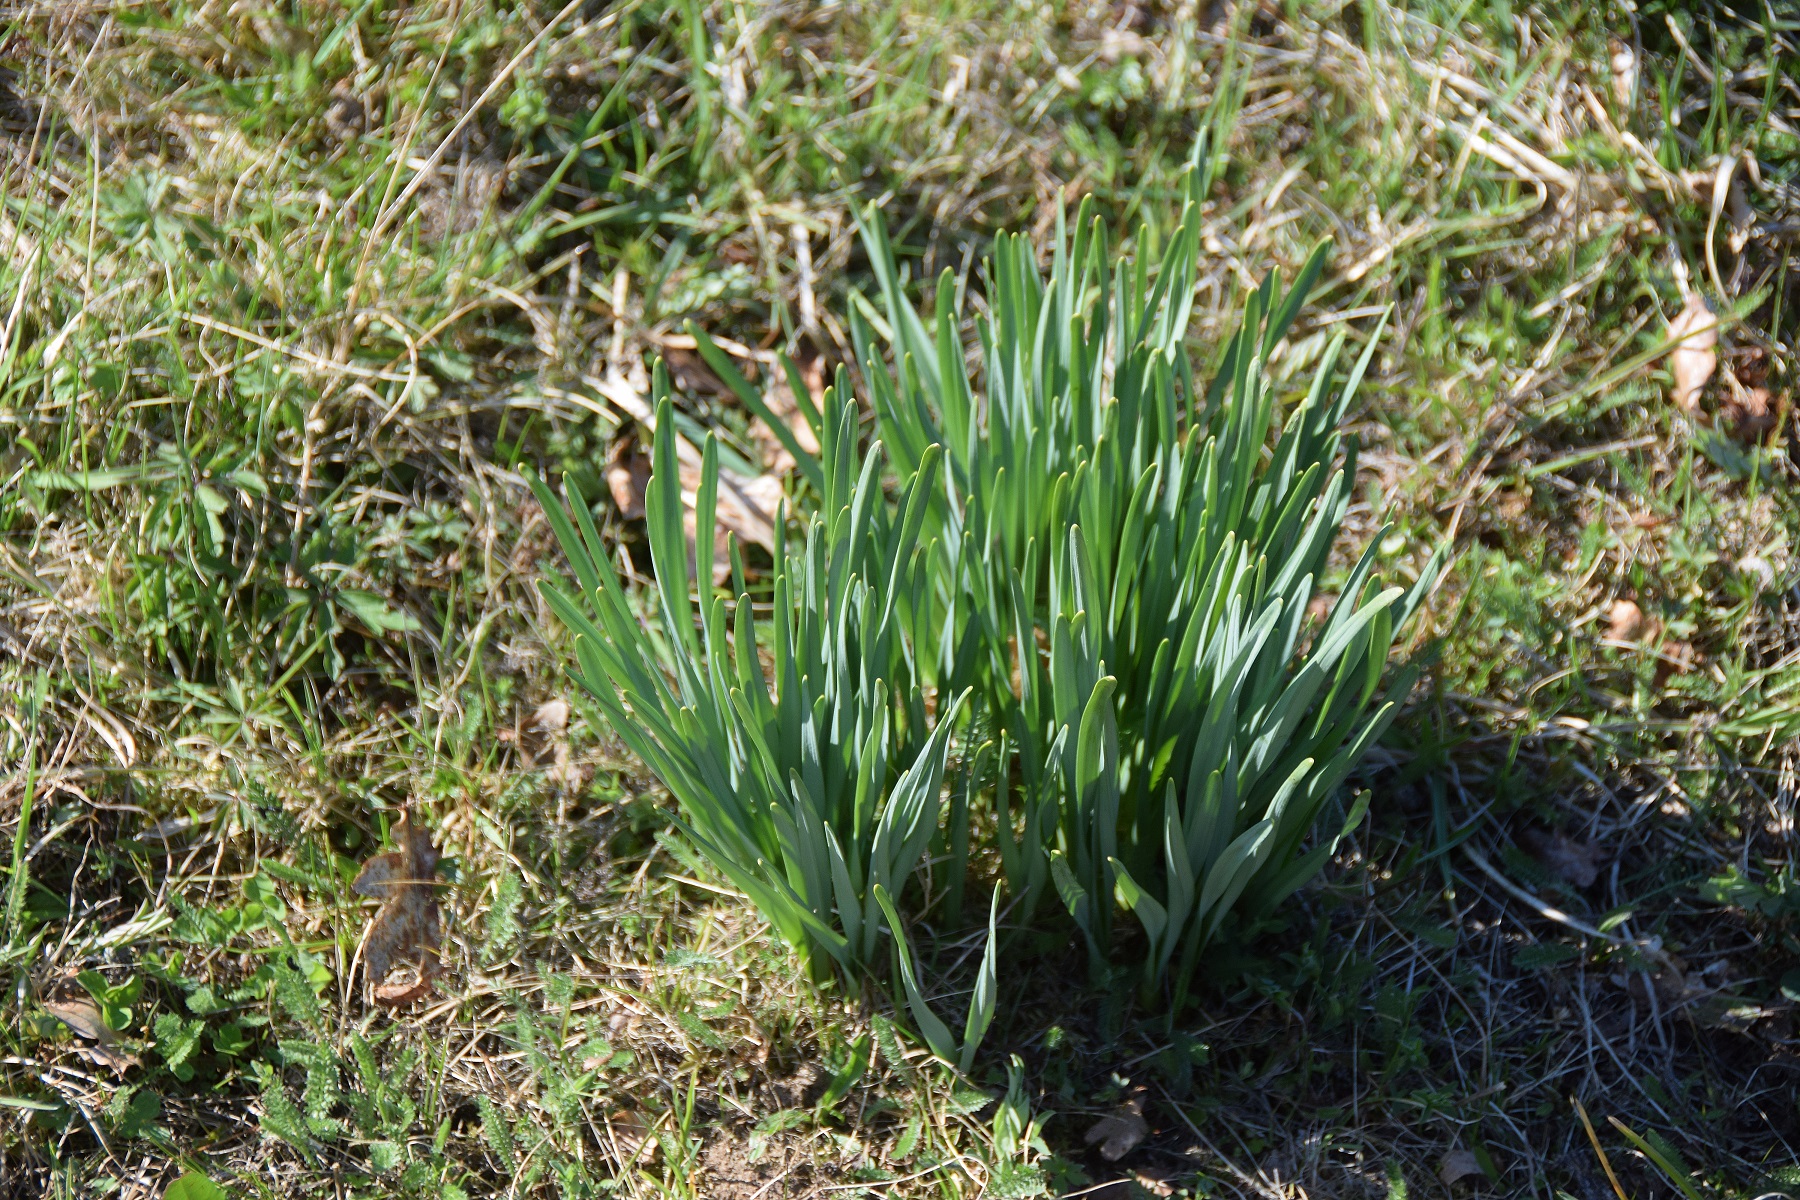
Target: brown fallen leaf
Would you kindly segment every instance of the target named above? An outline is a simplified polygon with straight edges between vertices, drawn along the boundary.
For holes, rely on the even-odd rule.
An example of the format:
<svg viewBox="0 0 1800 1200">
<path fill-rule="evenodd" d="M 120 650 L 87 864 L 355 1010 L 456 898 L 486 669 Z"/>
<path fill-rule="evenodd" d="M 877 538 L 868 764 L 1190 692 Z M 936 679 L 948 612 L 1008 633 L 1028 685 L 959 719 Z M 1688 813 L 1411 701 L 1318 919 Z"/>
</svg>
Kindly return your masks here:
<svg viewBox="0 0 1800 1200">
<path fill-rule="evenodd" d="M 390 832 L 398 849 L 376 855 L 365 863 L 353 886 L 357 893 L 386 901 L 366 931 L 363 951 L 367 975 L 377 1003 L 394 1006 L 408 1004 L 429 994 L 438 971 L 439 911 L 433 891 L 433 874 L 438 857 L 427 831 L 413 824 L 409 812 L 404 812 Z M 388 975 L 395 966 L 415 966 L 417 979 L 388 982 Z"/>
<path fill-rule="evenodd" d="M 1718 320 L 1700 297 L 1694 294 L 1689 296 L 1684 308 L 1668 325 L 1667 336 L 1675 344 L 1669 355 L 1673 382 L 1671 398 L 1678 407 L 1690 412 L 1697 410 L 1701 392 L 1717 368 Z"/>
<path fill-rule="evenodd" d="M 1139 1188 L 1155 1197 L 1169 1197 L 1175 1194 L 1176 1184 L 1169 1178 L 1138 1171 L 1133 1173 L 1133 1179 Z"/>
<path fill-rule="evenodd" d="M 781 479 L 769 473 L 748 478 L 720 468 L 716 503 L 714 541 L 714 584 L 722 583 L 731 576 L 725 533 L 734 533 L 742 541 L 774 550 L 773 521 L 784 494 Z M 649 459 L 645 456 L 641 473 L 631 462 L 608 469 L 608 483 L 621 514 L 629 518 L 643 515 L 643 502 L 650 475 Z M 592 383 L 616 407 L 647 427 L 655 427 L 655 413 L 633 382 L 615 371 Z M 677 450 L 685 529 L 692 544 L 695 522 L 694 507 L 701 480 L 703 458 L 699 449 L 678 434 Z"/>
<path fill-rule="evenodd" d="M 1542 864 L 1558 877 L 1577 888 L 1587 888 L 1597 880 L 1600 867 L 1610 860 L 1610 856 L 1604 848 L 1592 843 L 1577 841 L 1560 832 L 1547 834 L 1531 829 L 1525 829 L 1518 839 Z"/>
<path fill-rule="evenodd" d="M 771 383 L 763 398 L 773 415 L 787 427 L 802 450 L 817 455 L 819 447 L 810 425 L 805 418 L 784 369 L 770 374 Z M 793 456 L 773 430 L 769 429 L 763 421 L 751 421 L 750 430 L 753 438 L 762 450 L 770 473 L 779 476 L 794 470 L 797 465 Z M 813 405 L 817 408 L 824 389 L 824 359 L 815 355 L 797 364 Z"/>
<path fill-rule="evenodd" d="M 1634 642 L 1644 626 L 1644 615 L 1639 605 L 1630 599 L 1622 598 L 1615 600 L 1608 613 L 1608 638 L 1613 641 L 1626 642 Z"/>
<path fill-rule="evenodd" d="M 1610 980 L 1640 1002 L 1650 1002 L 1653 992 L 1655 1001 L 1665 1007 L 1677 1005 L 1696 997 L 1707 994 L 1707 988 L 1690 983 L 1680 959 L 1671 956 L 1668 960 L 1654 966 L 1653 970 L 1639 970 L 1613 973 Z"/>
<path fill-rule="evenodd" d="M 774 546 L 773 523 L 777 509 L 784 496 L 781 479 L 767 474 L 748 478 L 720 469 L 716 506 L 716 529 L 718 553 L 724 554 L 723 533 L 728 531 L 737 535 L 741 541 L 753 543 L 772 551 Z M 687 531 L 692 537 L 694 516 L 692 507 L 701 481 L 701 470 L 698 460 L 690 465 L 684 458 L 680 473 Z M 724 578 L 729 576 L 729 562 L 718 563 L 716 555 L 715 573 L 724 565 Z"/>
<path fill-rule="evenodd" d="M 1469 1176 L 1478 1176 L 1484 1174 L 1476 1156 L 1472 1151 L 1465 1149 L 1456 1149 L 1447 1153 L 1441 1161 L 1438 1174 L 1442 1182 L 1448 1185 Z"/>
<path fill-rule="evenodd" d="M 1705 660 L 1705 655 L 1685 640 L 1671 640 L 1663 643 L 1658 653 L 1653 678 L 1653 686 L 1659 689 L 1663 687 L 1671 676 L 1688 674 L 1697 669 Z"/>
<path fill-rule="evenodd" d="M 1765 386 L 1734 386 L 1731 395 L 1720 403 L 1718 413 L 1719 421 L 1737 440 L 1747 443 L 1761 443 L 1780 425 L 1785 403 Z"/>
<path fill-rule="evenodd" d="M 613 446 L 604 476 L 615 505 L 624 519 L 635 520 L 644 517 L 644 500 L 651 468 L 650 459 L 636 448 L 635 443 L 629 439 L 621 439 Z"/>
<path fill-rule="evenodd" d="M 117 1033 L 106 1025 L 97 1006 L 83 998 L 57 1002 L 47 1002 L 42 1005 L 45 1011 L 68 1027 L 77 1037 L 93 1045 L 77 1045 L 74 1050 L 82 1057 L 121 1075 L 130 1067 L 140 1065 L 140 1058 L 124 1049 Z"/>
<path fill-rule="evenodd" d="M 43 1005 L 46 1011 L 59 1020 L 77 1035 L 87 1040 L 111 1044 L 117 1042 L 117 1036 L 105 1023 L 96 1005 L 84 1000 L 78 999 L 60 1002 L 48 1002 Z"/>
<path fill-rule="evenodd" d="M 539 705 L 533 716 L 533 725 L 539 731 L 553 735 L 561 735 L 566 729 L 570 708 L 566 700 L 553 698 Z"/>
<path fill-rule="evenodd" d="M 655 1160 L 659 1147 L 651 1127 L 640 1114 L 626 1110 L 618 1110 L 608 1116 L 606 1122 L 620 1168 L 627 1169 L 642 1159 L 646 1165 Z"/>
<path fill-rule="evenodd" d="M 1149 1130 L 1141 1114 L 1142 1099 L 1134 1099 L 1115 1113 L 1101 1118 L 1092 1125 L 1084 1136 L 1085 1144 L 1092 1145 L 1098 1143 L 1101 1156 L 1109 1162 L 1117 1162 L 1143 1141 Z"/>
<path fill-rule="evenodd" d="M 1609 41 L 1612 93 L 1616 102 L 1621 109 L 1629 109 L 1637 81 L 1637 57 L 1632 47 L 1615 38 Z"/>
</svg>

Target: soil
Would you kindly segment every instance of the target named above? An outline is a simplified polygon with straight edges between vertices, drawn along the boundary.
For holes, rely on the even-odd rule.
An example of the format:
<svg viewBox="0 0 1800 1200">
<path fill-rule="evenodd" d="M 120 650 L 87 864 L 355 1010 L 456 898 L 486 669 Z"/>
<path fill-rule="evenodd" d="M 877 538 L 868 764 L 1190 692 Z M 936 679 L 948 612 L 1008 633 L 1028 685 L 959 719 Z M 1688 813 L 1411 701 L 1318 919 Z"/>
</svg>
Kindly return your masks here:
<svg viewBox="0 0 1800 1200">
<path fill-rule="evenodd" d="M 703 1174 L 698 1191 L 712 1200 L 794 1200 L 815 1195 L 820 1181 L 803 1137 L 785 1132 L 758 1139 L 756 1161 L 751 1162 L 752 1146 L 749 1130 L 720 1130 L 705 1147 L 701 1155 Z"/>
</svg>

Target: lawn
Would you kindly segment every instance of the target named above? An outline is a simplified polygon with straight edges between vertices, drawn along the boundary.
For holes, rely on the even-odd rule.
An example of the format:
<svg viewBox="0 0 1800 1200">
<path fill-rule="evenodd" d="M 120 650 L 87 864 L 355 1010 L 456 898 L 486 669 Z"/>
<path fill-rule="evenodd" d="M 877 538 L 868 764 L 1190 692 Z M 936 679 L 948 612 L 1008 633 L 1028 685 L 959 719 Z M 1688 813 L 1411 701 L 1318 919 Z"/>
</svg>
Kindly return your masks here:
<svg viewBox="0 0 1800 1200">
<path fill-rule="evenodd" d="M 19 0 L 0 13 L 0 530 L 0 1198 L 1097 1196 L 1726 1198 L 1800 1195 L 1800 573 L 1792 413 L 1800 322 L 1800 16 L 1750 4 L 1516 5 L 1503 0 L 1081 4 L 670 0 Z M 942 1061 L 881 940 L 868 968 L 837 969 L 770 924 L 581 682 L 576 639 L 544 590 L 576 575 L 555 525 L 577 494 L 624 586 L 621 612 L 650 614 L 696 483 L 655 491 L 653 462 L 704 446 L 728 483 L 712 597 L 750 596 L 745 622 L 776 625 L 778 556 L 814 511 L 810 425 L 764 422 L 852 398 L 846 446 L 897 440 L 878 415 L 908 304 L 932 321 L 940 281 L 979 384 L 981 320 L 1009 303 L 996 262 L 1044 266 L 1084 203 L 1120 260 L 1158 265 L 1192 238 L 1191 312 L 1171 343 L 1202 396 L 1262 280 L 1294 281 L 1322 241 L 1323 268 L 1265 366 L 1277 411 L 1295 413 L 1335 338 L 1368 370 L 1341 425 L 1357 451 L 1319 593 L 1344 592 L 1360 559 L 1425 599 L 1386 662 L 1400 705 L 1329 806 L 1370 803 L 1315 877 L 1265 919 L 1226 921 L 1183 990 L 1148 987 L 1128 888 L 1076 919 L 1052 887 L 1028 918 L 980 788 L 951 785 L 919 870 L 898 880 L 921 1000 L 961 1028 L 995 919 L 994 1021 L 966 1063 Z M 367 968 L 383 903 L 442 928 L 437 977 L 377 989 Z M 921 689 L 916 721 L 962 711 Z M 1110 912 L 1111 958 L 1082 946 Z"/>
</svg>

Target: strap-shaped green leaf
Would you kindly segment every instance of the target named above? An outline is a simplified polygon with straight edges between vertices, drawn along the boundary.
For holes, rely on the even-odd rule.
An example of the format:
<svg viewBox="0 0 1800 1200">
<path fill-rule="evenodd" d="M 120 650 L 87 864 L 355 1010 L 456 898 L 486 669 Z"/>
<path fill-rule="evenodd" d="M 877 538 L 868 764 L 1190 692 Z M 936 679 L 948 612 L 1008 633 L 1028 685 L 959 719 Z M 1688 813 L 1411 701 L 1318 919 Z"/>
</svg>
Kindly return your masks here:
<svg viewBox="0 0 1800 1200">
<path fill-rule="evenodd" d="M 789 944 L 803 948 L 813 943 L 828 952 L 846 971 L 852 968 L 847 944 L 842 934 L 823 923 L 780 879 L 770 877 L 768 863 L 761 861 L 743 862 L 678 816 L 672 819 L 731 882 L 746 894 Z"/>
<path fill-rule="evenodd" d="M 902 924 L 886 889 L 877 883 L 873 889 L 873 894 L 883 913 L 895 940 L 898 962 L 909 1010 L 927 1045 L 938 1058 L 950 1065 L 957 1061 L 957 1049 L 949 1028 L 929 1007 L 917 983 L 911 949 Z"/>
<path fill-rule="evenodd" d="M 1263 341 L 1263 352 L 1266 356 L 1287 333 L 1321 273 L 1330 248 L 1330 243 L 1327 238 L 1315 245 L 1288 292 L 1270 317 Z"/>
<path fill-rule="evenodd" d="M 970 1071 L 976 1054 L 996 1011 L 997 1001 L 997 917 L 999 909 L 999 890 L 996 889 L 991 900 L 987 942 L 969 1006 L 958 1064 L 959 1070 L 966 1074 Z"/>
<path fill-rule="evenodd" d="M 701 657 L 692 619 L 679 470 L 678 438 L 674 428 L 673 406 L 665 396 L 658 405 L 652 452 L 653 466 L 645 497 L 646 524 L 667 633 L 687 650 L 687 663 L 697 662 Z"/>
<path fill-rule="evenodd" d="M 829 867 L 838 918 L 848 945 L 858 950 L 858 958 L 864 957 L 872 947 L 865 946 L 861 903 L 858 891 L 835 833 L 827 825 L 823 830 L 823 839 L 829 862 Z"/>
<path fill-rule="evenodd" d="M 797 466 L 815 489 L 823 490 L 823 473 L 816 456 L 802 447 L 787 423 L 776 416 L 757 389 L 747 381 L 727 354 L 692 320 L 686 322 L 686 329 L 695 340 L 697 349 L 708 365 L 738 398 L 770 431 L 793 458 Z M 807 391 L 802 379 L 794 393 L 797 406 Z"/>
<path fill-rule="evenodd" d="M 1265 818 L 1253 825 L 1227 847 L 1207 875 L 1193 917 L 1195 925 L 1211 933 L 1267 857 L 1274 834 L 1274 823 Z"/>
<path fill-rule="evenodd" d="M 719 473 L 718 442 L 715 435 L 708 434 L 705 440 L 699 486 L 696 492 L 694 549 L 695 557 L 694 580 L 703 598 L 712 584 L 715 541 L 713 534 L 716 527 Z M 707 646 L 708 659 L 714 658 L 712 646 Z"/>
<path fill-rule="evenodd" d="M 1061 849 L 1052 852 L 1050 858 L 1050 868 L 1052 879 L 1062 903 L 1083 933 L 1092 938 L 1091 919 L 1091 901 L 1086 891 L 1076 879 L 1068 864 L 1066 856 Z"/>
<path fill-rule="evenodd" d="M 1369 792 L 1363 791 L 1358 794 L 1344 823 L 1334 837 L 1257 882 L 1243 897 L 1244 906 L 1254 915 L 1265 913 L 1286 899 L 1318 874 L 1331 859 L 1344 839 L 1358 827 L 1366 814 L 1369 804 Z"/>
<path fill-rule="evenodd" d="M 592 598 L 600 587 L 599 578 L 593 562 L 570 522 L 562 504 L 535 473 L 527 471 L 526 479 L 558 541 L 576 574 L 585 596 Z"/>
<path fill-rule="evenodd" d="M 1185 834 L 1180 817 L 1180 807 L 1172 781 L 1165 792 L 1162 846 L 1167 889 L 1166 904 L 1167 927 L 1155 956 L 1153 975 L 1159 977 L 1166 971 L 1175 945 L 1183 932 L 1195 900 L 1195 870 L 1187 851 Z"/>
<path fill-rule="evenodd" d="M 1120 902 L 1137 916 L 1145 931 L 1149 944 L 1150 956 L 1158 956 L 1169 925 L 1168 910 L 1145 891 L 1131 876 L 1124 864 L 1115 857 L 1108 860 L 1113 869 L 1115 890 Z"/>
<path fill-rule="evenodd" d="M 1111 890 L 1099 875 L 1103 864 L 1114 855 L 1117 843 L 1117 816 L 1119 800 L 1118 759 L 1118 729 L 1111 702 L 1118 682 L 1109 675 L 1096 682 L 1084 710 L 1078 734 L 1074 788 L 1079 814 L 1075 840 L 1076 864 L 1086 877 L 1083 884 L 1095 895 L 1106 895 Z M 1095 912 L 1097 922 L 1105 922 L 1105 913 Z"/>
</svg>

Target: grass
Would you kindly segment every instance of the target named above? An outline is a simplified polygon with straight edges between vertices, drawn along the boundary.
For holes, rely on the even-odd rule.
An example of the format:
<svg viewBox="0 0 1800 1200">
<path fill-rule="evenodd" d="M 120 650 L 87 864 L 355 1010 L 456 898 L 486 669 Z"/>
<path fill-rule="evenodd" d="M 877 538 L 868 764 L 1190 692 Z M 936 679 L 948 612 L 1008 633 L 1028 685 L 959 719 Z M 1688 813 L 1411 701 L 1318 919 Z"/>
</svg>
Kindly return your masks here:
<svg viewBox="0 0 1800 1200">
<path fill-rule="evenodd" d="M 1615 15 L 1493 3 L 1196 6 L 501 4 L 486 0 L 226 5 L 162 1 L 7 8 L 0 172 L 0 854 L 6 855 L 0 1079 L 0 1194 L 162 1196 L 189 1171 L 238 1196 L 700 1196 L 1101 1194 L 1747 1196 L 1800 1188 L 1793 1021 L 1800 923 L 1793 815 L 1800 659 L 1791 442 L 1800 178 L 1794 25 L 1757 11 L 1646 2 Z M 1432 665 L 1359 779 L 1371 816 L 1276 925 L 1211 953 L 1189 1014 L 1173 1024 L 1087 975 L 1066 929 L 1014 935 L 995 1022 L 967 1080 L 931 1065 L 882 994 L 820 987 L 667 823 L 667 803 L 558 668 L 567 644 L 536 586 L 560 561 L 524 472 L 576 478 L 606 536 L 645 583 L 651 555 L 627 482 L 650 437 L 632 406 L 659 354 L 675 376 L 678 424 L 755 474 L 772 453 L 684 332 L 691 318 L 760 375 L 776 347 L 823 371 L 855 359 L 847 314 L 877 292 L 852 216 L 878 203 L 914 281 L 948 270 L 979 309 L 982 257 L 1003 229 L 1048 237 L 1059 201 L 1089 194 L 1117 240 L 1148 220 L 1147 254 L 1171 233 L 1186 154 L 1205 126 L 1230 132 L 1205 221 L 1189 351 L 1207 379 L 1245 294 L 1274 265 L 1290 278 L 1321 235 L 1336 249 L 1273 369 L 1288 404 L 1335 332 L 1358 352 L 1393 307 L 1350 427 L 1363 446 L 1336 579 L 1384 524 L 1383 573 L 1415 573 L 1442 540 L 1457 554 L 1411 645 Z M 393 1012 L 367 1003 L 353 961 L 370 912 L 349 884 L 408 805 L 438 841 L 445 972 L 435 999 Z M 1698 415 L 1668 403 L 1665 325 L 1693 290 L 1726 318 L 1719 368 Z M 985 934 L 920 929 L 925 992 L 960 1013 Z"/>
</svg>

